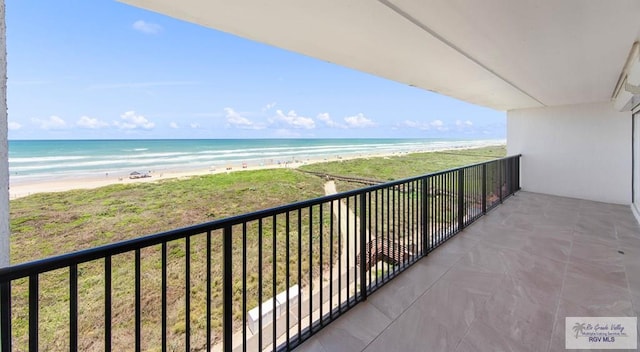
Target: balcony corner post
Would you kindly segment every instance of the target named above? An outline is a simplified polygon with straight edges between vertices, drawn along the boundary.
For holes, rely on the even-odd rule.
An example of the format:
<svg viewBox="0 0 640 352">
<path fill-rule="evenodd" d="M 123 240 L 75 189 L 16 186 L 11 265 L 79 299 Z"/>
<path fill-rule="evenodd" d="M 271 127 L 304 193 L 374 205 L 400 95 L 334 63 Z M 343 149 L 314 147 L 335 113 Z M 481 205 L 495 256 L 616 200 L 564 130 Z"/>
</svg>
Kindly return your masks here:
<svg viewBox="0 0 640 352">
<path fill-rule="evenodd" d="M 522 155 L 520 153 L 516 158 L 516 174 L 517 172 L 516 181 L 517 181 L 516 190 L 517 191 L 521 190 L 521 159 Z"/>
</svg>

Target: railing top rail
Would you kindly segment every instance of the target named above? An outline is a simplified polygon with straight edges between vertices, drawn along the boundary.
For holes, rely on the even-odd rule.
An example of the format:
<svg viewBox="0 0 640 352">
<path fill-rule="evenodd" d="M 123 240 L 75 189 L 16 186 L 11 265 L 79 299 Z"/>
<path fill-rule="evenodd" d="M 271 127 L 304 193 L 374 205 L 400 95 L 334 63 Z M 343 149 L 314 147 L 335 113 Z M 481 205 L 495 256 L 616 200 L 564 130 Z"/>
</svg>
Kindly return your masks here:
<svg viewBox="0 0 640 352">
<path fill-rule="evenodd" d="M 321 204 L 340 199 L 391 187 L 419 180 L 427 177 L 431 177 L 498 161 L 519 158 L 520 154 L 492 160 L 403 179 L 336 194 L 293 203 L 281 206 L 216 220 L 196 225 L 144 236 L 100 246 L 18 264 L 7 267 L 0 268 L 0 283 L 17 279 L 95 260 L 163 243 L 238 225 L 247 222 Z"/>
</svg>

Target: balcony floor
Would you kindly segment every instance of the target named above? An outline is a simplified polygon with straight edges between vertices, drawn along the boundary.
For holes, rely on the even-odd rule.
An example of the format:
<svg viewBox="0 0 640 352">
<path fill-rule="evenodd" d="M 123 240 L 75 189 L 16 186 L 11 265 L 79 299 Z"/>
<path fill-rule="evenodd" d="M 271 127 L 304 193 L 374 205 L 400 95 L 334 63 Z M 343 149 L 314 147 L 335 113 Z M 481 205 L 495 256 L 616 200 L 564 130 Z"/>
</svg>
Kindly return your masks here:
<svg viewBox="0 0 640 352">
<path fill-rule="evenodd" d="M 565 316 L 637 316 L 640 311 L 640 229 L 628 206 L 600 203 L 525 192 L 520 192 L 482 218 L 370 296 L 366 302 L 360 304 L 299 347 L 298 351 L 553 351 L 565 350 Z"/>
</svg>

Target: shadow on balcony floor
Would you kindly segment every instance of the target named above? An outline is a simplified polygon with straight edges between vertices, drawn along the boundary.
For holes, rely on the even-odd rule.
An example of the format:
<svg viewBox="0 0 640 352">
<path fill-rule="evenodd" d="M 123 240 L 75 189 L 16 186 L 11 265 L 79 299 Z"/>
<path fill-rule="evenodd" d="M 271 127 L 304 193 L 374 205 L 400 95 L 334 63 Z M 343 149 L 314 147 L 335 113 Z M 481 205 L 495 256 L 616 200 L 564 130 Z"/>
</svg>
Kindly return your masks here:
<svg viewBox="0 0 640 352">
<path fill-rule="evenodd" d="M 565 316 L 637 316 L 640 311 L 640 229 L 628 206 L 607 204 L 524 192 L 520 192 L 424 258 L 352 310 L 299 347 L 298 351 L 544 351 L 565 350 Z"/>
</svg>

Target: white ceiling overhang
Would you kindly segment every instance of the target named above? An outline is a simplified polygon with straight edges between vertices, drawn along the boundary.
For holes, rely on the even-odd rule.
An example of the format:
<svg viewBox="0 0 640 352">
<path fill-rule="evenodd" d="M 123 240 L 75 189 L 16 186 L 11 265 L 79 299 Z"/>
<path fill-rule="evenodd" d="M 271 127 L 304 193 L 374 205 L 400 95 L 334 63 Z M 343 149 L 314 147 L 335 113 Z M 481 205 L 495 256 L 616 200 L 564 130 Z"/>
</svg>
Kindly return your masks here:
<svg viewBox="0 0 640 352">
<path fill-rule="evenodd" d="M 633 42 L 640 38 L 640 0 L 565 0 L 561 1 L 523 0 L 333 0 L 311 1 L 290 0 L 268 1 L 242 0 L 120 0 L 126 3 L 250 39 L 460 99 L 468 102 L 501 110 L 610 101 Z"/>
</svg>

